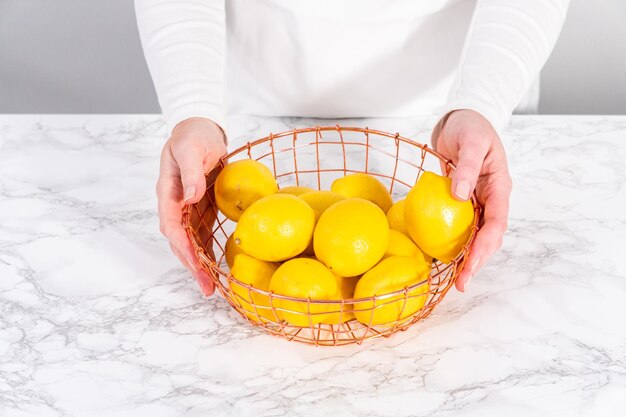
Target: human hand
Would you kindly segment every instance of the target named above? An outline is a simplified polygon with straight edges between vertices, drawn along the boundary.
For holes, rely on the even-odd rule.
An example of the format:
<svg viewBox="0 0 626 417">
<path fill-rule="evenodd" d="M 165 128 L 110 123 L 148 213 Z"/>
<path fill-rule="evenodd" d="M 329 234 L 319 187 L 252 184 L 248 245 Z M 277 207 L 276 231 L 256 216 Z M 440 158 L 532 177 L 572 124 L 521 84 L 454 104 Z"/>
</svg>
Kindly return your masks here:
<svg viewBox="0 0 626 417">
<path fill-rule="evenodd" d="M 452 176 L 452 193 L 458 200 L 468 200 L 475 189 L 480 204 L 484 207 L 483 223 L 472 244 L 467 262 L 470 268 L 465 268 L 456 281 L 456 288 L 463 292 L 472 277 L 500 247 L 508 224 L 509 201 L 512 187 L 505 151 L 497 133 L 490 123 L 481 115 L 475 111 L 463 109 L 451 112 L 438 123 L 433 131 L 432 138 L 433 145 L 437 151 L 456 164 L 456 170 Z"/>
<path fill-rule="evenodd" d="M 161 155 L 160 166 L 160 172 L 156 188 L 161 232 L 168 240 L 172 251 L 184 266 L 189 270 L 199 283 L 205 295 L 211 295 L 214 291 L 214 285 L 212 280 L 205 272 L 200 269 L 200 263 L 181 223 L 182 217 L 182 209 L 185 204 L 197 203 L 205 193 L 206 187 L 205 172 L 214 167 L 219 160 L 226 152 L 226 142 L 224 134 L 220 127 L 209 119 L 203 118 L 189 118 L 179 123 L 174 129 L 170 138 L 165 144 Z"/>
</svg>

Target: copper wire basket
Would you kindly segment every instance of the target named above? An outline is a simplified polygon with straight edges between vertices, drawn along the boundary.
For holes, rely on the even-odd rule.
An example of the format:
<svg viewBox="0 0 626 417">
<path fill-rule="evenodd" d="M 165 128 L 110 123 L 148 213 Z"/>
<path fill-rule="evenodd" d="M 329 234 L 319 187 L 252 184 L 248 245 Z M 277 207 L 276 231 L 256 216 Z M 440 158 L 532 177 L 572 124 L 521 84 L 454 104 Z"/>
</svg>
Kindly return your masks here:
<svg viewBox="0 0 626 417">
<path fill-rule="evenodd" d="M 392 293 L 378 295 L 364 299 L 344 299 L 335 301 L 288 297 L 255 288 L 238 280 L 231 275 L 225 259 L 225 244 L 236 225 L 217 210 L 214 193 L 214 184 L 217 174 L 227 163 L 246 158 L 260 161 L 272 170 L 281 188 L 292 185 L 308 186 L 314 189 L 329 189 L 333 179 L 353 173 L 366 173 L 374 176 L 387 185 L 395 201 L 404 197 L 424 171 L 442 172 L 448 176 L 455 166 L 430 147 L 401 136 L 367 128 L 333 126 L 325 127 L 320 126 L 283 132 L 250 142 L 222 158 L 217 167 L 207 174 L 207 192 L 197 204 L 184 206 L 183 223 L 202 266 L 214 282 L 216 288 L 228 302 L 244 319 L 270 333 L 287 339 L 316 345 L 333 346 L 360 343 L 367 339 L 390 336 L 407 328 L 430 314 L 454 283 L 465 264 L 469 248 L 479 227 L 481 210 L 475 196 L 472 197 L 475 213 L 471 235 L 457 257 L 447 264 L 434 259 L 428 280 L 428 292 L 418 291 L 427 281 L 420 282 Z M 354 312 L 384 308 L 392 303 L 398 312 L 397 319 L 380 325 L 359 322 L 353 316 Z M 321 309 L 325 315 L 333 314 L 335 324 L 316 323 L 315 316 Z M 299 316 L 304 320 L 296 320 L 305 326 L 297 326 L 280 319 L 278 313 Z M 420 297 L 422 306 L 418 311 L 404 314 L 405 307 Z M 285 308 L 284 300 L 295 302 L 295 309 Z"/>
</svg>

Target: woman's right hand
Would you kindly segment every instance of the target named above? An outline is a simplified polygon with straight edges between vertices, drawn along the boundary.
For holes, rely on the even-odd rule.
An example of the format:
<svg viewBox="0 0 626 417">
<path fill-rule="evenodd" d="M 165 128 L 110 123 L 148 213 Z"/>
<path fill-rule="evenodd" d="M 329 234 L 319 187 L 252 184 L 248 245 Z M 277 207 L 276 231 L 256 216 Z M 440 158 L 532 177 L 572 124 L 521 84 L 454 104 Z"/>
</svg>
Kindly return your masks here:
<svg viewBox="0 0 626 417">
<path fill-rule="evenodd" d="M 214 167 L 222 156 L 226 154 L 226 141 L 224 133 L 217 124 L 207 118 L 190 118 L 181 122 L 173 129 L 172 134 L 163 149 L 160 162 L 160 172 L 156 188 L 161 232 L 168 240 L 172 251 L 180 261 L 192 274 L 200 284 L 205 295 L 211 295 L 214 291 L 214 285 L 212 280 L 205 272 L 201 270 L 199 261 L 182 225 L 182 209 L 184 205 L 199 202 L 206 190 L 206 182 L 204 174 Z"/>
<path fill-rule="evenodd" d="M 512 187 L 512 181 L 508 169 L 507 159 L 504 147 L 496 131 L 487 119 L 477 112 L 465 109 L 452 111 L 438 123 L 433 132 L 433 146 L 442 154 L 453 161 L 457 167 L 452 178 L 452 194 L 461 201 L 469 200 L 475 189 L 479 202 L 484 208 L 483 223 L 472 244 L 468 259 L 469 268 L 465 268 L 456 281 L 456 288 L 463 292 L 472 277 L 500 247 L 508 224 L 509 203 Z"/>
</svg>

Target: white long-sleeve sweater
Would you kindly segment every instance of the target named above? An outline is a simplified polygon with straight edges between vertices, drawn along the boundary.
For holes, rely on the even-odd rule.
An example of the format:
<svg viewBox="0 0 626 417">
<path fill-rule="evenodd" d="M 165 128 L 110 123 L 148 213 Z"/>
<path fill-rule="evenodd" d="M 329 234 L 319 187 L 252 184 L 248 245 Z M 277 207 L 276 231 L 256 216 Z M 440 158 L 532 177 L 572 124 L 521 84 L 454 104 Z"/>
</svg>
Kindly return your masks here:
<svg viewBox="0 0 626 417">
<path fill-rule="evenodd" d="M 217 0 L 134 0 L 142 43 L 163 112 L 170 130 L 181 121 L 194 116 L 212 119 L 224 128 L 226 113 L 275 116 L 346 117 L 400 117 L 424 114 L 444 114 L 451 110 L 465 108 L 478 111 L 499 130 L 505 126 L 512 112 L 525 97 L 536 105 L 538 74 L 554 45 L 564 21 L 569 0 Z"/>
</svg>

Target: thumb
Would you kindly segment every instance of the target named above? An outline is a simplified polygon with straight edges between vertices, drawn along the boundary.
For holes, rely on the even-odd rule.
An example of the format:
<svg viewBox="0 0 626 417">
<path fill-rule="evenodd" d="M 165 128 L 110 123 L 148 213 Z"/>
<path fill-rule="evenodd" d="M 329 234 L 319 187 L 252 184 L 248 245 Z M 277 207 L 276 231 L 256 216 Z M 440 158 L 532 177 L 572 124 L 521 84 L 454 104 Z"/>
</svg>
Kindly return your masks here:
<svg viewBox="0 0 626 417">
<path fill-rule="evenodd" d="M 456 169 L 452 179 L 452 194 L 459 200 L 464 201 L 469 199 L 476 186 L 477 181 L 482 169 L 483 163 L 487 154 L 488 148 L 488 141 L 469 141 L 467 142 L 461 142 L 458 153 L 458 160 Z"/>
<path fill-rule="evenodd" d="M 186 143 L 185 146 L 175 146 L 172 150 L 172 154 L 179 167 L 183 192 L 183 201 L 187 204 L 192 204 L 198 202 L 202 197 L 206 188 L 206 183 L 203 164 L 204 158 L 204 154 L 202 146 Z"/>
</svg>

